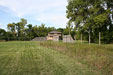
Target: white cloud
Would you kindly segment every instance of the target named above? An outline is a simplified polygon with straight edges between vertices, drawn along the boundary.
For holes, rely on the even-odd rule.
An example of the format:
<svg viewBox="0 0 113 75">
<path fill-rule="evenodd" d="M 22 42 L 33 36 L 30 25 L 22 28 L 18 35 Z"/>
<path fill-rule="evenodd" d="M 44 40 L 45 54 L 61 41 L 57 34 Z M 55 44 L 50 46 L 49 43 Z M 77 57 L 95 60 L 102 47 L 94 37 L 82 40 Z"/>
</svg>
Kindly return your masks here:
<svg viewBox="0 0 113 75">
<path fill-rule="evenodd" d="M 4 6 L 10 9 L 14 14 L 15 15 L 18 17 L 31 16 L 35 18 L 36 18 L 36 20 L 43 22 L 50 23 L 56 25 L 62 25 L 63 28 L 65 24 L 66 26 L 66 19 L 65 15 L 67 14 L 65 14 L 66 8 L 67 0 L 0 0 L 0 5 L 3 6 Z"/>
<path fill-rule="evenodd" d="M 65 16 L 66 15 L 62 16 L 59 14 L 53 15 L 55 14 L 44 14 L 40 15 L 37 19 L 37 21 L 39 21 L 43 23 L 46 23 L 51 24 L 57 27 L 63 27 L 63 29 L 66 25 L 67 20 Z"/>
</svg>

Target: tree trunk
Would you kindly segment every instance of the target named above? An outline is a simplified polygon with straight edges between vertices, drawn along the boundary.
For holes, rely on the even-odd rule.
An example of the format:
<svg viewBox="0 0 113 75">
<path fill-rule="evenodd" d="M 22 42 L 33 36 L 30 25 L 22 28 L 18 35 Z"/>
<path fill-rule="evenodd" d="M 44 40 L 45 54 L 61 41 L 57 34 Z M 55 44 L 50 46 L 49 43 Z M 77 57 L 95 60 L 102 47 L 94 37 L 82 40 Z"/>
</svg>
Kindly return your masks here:
<svg viewBox="0 0 113 75">
<path fill-rule="evenodd" d="M 76 42 L 76 34 L 74 38 L 75 40 L 75 44 Z"/>
<path fill-rule="evenodd" d="M 71 29 L 69 27 L 69 35 L 71 35 Z"/>
<path fill-rule="evenodd" d="M 101 43 L 101 32 L 99 32 L 99 46 Z"/>
<path fill-rule="evenodd" d="M 31 38 L 30 36 L 30 40 L 31 42 Z"/>
<path fill-rule="evenodd" d="M 82 39 L 82 33 L 81 36 L 81 44 L 83 42 Z"/>
<path fill-rule="evenodd" d="M 89 33 L 89 45 L 91 43 L 91 39 L 90 32 Z"/>
</svg>

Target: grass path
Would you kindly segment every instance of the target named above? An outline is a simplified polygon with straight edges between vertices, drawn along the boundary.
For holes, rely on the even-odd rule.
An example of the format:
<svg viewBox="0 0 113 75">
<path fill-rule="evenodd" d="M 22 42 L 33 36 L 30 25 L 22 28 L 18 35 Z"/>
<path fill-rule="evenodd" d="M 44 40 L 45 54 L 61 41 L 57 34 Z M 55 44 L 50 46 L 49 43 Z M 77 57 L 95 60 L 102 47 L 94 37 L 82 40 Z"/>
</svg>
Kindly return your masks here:
<svg viewBox="0 0 113 75">
<path fill-rule="evenodd" d="M 86 66 L 88 65 L 84 65 L 77 61 L 57 51 L 50 49 L 45 48 L 38 45 L 38 42 L 3 42 L 5 43 L 1 42 L 0 43 L 0 75 L 100 75 L 102 74 L 88 67 Z"/>
</svg>

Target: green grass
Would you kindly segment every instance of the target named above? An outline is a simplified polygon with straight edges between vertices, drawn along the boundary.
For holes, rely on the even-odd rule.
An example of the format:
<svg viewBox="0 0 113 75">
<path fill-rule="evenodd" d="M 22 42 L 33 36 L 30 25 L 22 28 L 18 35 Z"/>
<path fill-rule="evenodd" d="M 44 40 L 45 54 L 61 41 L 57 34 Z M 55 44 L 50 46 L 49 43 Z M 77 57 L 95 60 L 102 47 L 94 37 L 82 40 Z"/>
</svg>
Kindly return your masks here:
<svg viewBox="0 0 113 75">
<path fill-rule="evenodd" d="M 94 68 L 87 66 L 89 65 L 84 64 L 77 60 L 62 52 L 55 50 L 57 49 L 49 48 L 45 47 L 40 45 L 39 42 L 0 42 L 0 75 L 101 75 L 103 74 L 99 71 L 94 69 Z M 42 43 L 45 44 L 47 43 Z"/>
<path fill-rule="evenodd" d="M 100 45 L 100 46 L 97 44 L 93 44 L 89 45 L 88 43 L 81 43 L 83 44 L 79 43 L 72 44 L 70 43 L 66 43 L 58 42 L 60 43 L 56 42 L 42 42 L 44 43 L 40 43 L 40 45 L 45 47 L 48 48 L 58 51 L 61 53 L 62 53 L 67 56 L 68 56 L 73 59 L 77 61 L 82 64 L 86 65 L 90 68 L 94 70 L 96 71 L 94 72 L 101 72 L 102 74 L 103 75 L 113 75 L 113 47 L 112 43 L 111 45 Z"/>
</svg>

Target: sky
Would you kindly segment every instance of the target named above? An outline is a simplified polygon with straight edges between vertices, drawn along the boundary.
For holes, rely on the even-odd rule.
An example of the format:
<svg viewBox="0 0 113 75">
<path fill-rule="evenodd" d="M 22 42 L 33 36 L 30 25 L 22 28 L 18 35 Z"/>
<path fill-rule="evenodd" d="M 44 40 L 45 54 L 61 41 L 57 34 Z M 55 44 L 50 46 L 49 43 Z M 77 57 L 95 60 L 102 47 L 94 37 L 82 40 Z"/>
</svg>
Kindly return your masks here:
<svg viewBox="0 0 113 75">
<path fill-rule="evenodd" d="M 66 26 L 67 21 L 68 21 L 66 17 L 66 12 L 67 0 L 0 0 L 0 28 L 7 29 L 7 24 L 10 23 L 15 22 L 19 22 L 21 18 L 23 18 L 27 19 L 27 20 L 29 24 L 38 25 L 38 26 L 42 24 L 42 23 L 46 24 L 47 27 L 65 28 Z"/>
</svg>

